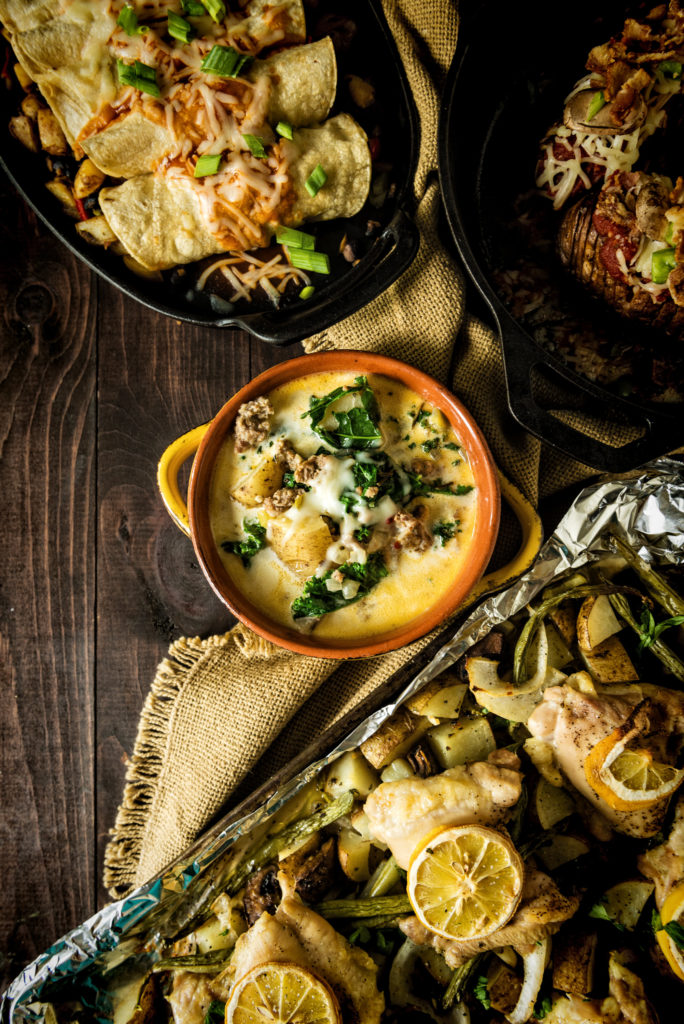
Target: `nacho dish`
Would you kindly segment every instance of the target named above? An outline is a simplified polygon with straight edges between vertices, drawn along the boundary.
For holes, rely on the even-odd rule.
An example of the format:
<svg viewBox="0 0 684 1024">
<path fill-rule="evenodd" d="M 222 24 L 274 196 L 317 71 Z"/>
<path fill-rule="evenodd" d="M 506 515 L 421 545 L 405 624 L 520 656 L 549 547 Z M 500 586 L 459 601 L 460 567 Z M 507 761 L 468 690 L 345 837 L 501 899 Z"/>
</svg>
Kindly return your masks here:
<svg viewBox="0 0 684 1024">
<path fill-rule="evenodd" d="M 273 621 L 326 638 L 363 639 L 398 628 L 415 619 L 444 597 L 461 575 L 469 555 L 478 512 L 478 493 L 468 456 L 445 415 L 399 381 L 378 374 L 360 378 L 348 373 L 327 372 L 302 376 L 242 405 L 216 460 L 209 500 L 212 533 L 226 570 L 242 594 Z"/>
<path fill-rule="evenodd" d="M 34 152 L 42 147 L 56 173 L 47 186 L 77 220 L 76 229 L 85 240 L 122 252 L 129 266 L 147 276 L 221 254 L 204 274 L 223 273 L 234 298 L 247 298 L 260 285 L 275 305 L 287 284 L 310 287 L 309 273 L 329 273 L 329 254 L 316 251 L 313 237 L 297 230 L 301 223 L 354 216 L 365 203 L 371 183 L 371 156 L 365 131 L 347 112 L 329 116 L 337 92 L 337 61 L 330 35 L 309 43 L 302 0 L 205 0 L 90 0 L 0 0 L 0 15 L 17 61 L 14 71 L 26 93 L 10 126 L 12 134 Z"/>
<path fill-rule="evenodd" d="M 684 647 L 681 567 L 651 565 L 614 534 L 613 553 L 580 570 L 559 574 L 527 607 L 480 638 L 455 662 L 406 698 L 356 747 L 346 747 L 274 811 L 248 830 L 188 884 L 197 862 L 183 861 L 162 879 L 169 898 L 126 935 L 118 964 L 58 992 L 42 991 L 43 1007 L 51 1023 L 111 1019 L 117 1024 L 238 1024 L 267 1021 L 277 1024 L 443 1024 L 673 1024 L 684 992 Z"/>
</svg>

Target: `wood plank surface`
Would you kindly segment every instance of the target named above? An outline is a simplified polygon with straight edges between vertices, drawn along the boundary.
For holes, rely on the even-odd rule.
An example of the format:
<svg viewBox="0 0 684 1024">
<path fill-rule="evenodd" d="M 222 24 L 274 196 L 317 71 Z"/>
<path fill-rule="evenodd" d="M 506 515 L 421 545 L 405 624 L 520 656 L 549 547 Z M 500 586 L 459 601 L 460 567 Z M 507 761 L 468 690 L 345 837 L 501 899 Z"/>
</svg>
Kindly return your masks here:
<svg viewBox="0 0 684 1024">
<path fill-rule="evenodd" d="M 188 327 L 149 311 L 91 273 L 60 244 L 6 185 L 2 193 L 0 289 L 0 514 L 4 554 L 0 567 L 0 645 L 2 809 L 0 820 L 0 985 L 3 989 L 24 965 L 108 900 L 101 886 L 102 854 L 122 794 L 126 764 L 134 743 L 139 715 L 157 666 L 171 641 L 182 635 L 206 635 L 229 628 L 232 618 L 204 581 L 190 542 L 170 521 L 156 489 L 156 463 L 167 444 L 184 431 L 211 418 L 233 392 L 267 366 L 302 351 L 298 344 L 278 351 L 239 332 Z"/>
</svg>

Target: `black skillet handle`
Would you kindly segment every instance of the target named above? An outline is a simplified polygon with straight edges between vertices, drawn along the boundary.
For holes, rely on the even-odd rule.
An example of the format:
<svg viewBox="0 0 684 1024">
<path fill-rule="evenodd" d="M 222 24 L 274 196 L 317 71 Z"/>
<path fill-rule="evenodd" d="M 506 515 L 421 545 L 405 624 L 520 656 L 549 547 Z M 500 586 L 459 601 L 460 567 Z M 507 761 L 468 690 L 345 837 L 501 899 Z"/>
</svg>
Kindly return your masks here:
<svg viewBox="0 0 684 1024">
<path fill-rule="evenodd" d="M 361 276 L 350 274 L 348 283 L 341 288 L 333 301 L 326 295 L 320 307 L 313 303 L 307 303 L 296 316 L 291 316 L 285 324 L 270 316 L 261 316 L 247 328 L 262 340 L 277 345 L 281 345 L 304 339 L 342 320 L 363 306 L 389 287 L 411 263 L 418 249 L 420 235 L 417 227 L 407 214 L 399 207 L 388 225 L 376 241 L 370 255 L 372 262 L 367 272 Z"/>
<path fill-rule="evenodd" d="M 677 446 L 677 435 L 681 433 L 681 422 L 666 410 L 650 412 L 626 400 L 610 396 L 608 410 L 606 392 L 539 350 L 531 338 L 507 313 L 497 310 L 496 316 L 498 320 L 504 358 L 509 407 L 517 422 L 535 436 L 576 460 L 602 472 L 622 472 L 632 469 Z M 572 385 L 575 395 L 578 388 L 584 393 L 583 409 L 603 420 L 612 419 L 611 412 L 618 411 L 629 422 L 642 428 L 642 435 L 618 448 L 591 437 L 557 418 L 537 403 L 533 395 L 532 375 L 536 366 L 545 369 L 552 368 L 557 375 Z"/>
</svg>

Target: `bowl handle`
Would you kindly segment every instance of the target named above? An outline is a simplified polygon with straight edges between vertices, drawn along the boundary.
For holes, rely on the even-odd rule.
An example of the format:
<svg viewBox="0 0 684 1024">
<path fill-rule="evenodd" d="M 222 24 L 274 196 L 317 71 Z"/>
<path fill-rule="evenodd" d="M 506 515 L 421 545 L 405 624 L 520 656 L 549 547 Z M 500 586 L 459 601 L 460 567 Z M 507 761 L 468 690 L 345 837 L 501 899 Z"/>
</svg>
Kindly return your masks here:
<svg viewBox="0 0 684 1024">
<path fill-rule="evenodd" d="M 498 474 L 502 495 L 518 520 L 522 533 L 522 540 L 518 551 L 508 563 L 494 571 L 483 576 L 468 597 L 467 602 L 469 606 L 484 595 L 507 587 L 531 567 L 539 552 L 543 539 L 543 530 L 540 517 L 532 505 L 515 485 L 499 470 Z"/>
<path fill-rule="evenodd" d="M 178 481 L 178 474 L 183 464 L 196 453 L 210 424 L 205 423 L 184 434 L 171 443 L 163 453 L 158 464 L 157 483 L 165 506 L 171 517 L 182 532 L 189 536 L 191 535 L 187 504 L 180 492 Z"/>
</svg>

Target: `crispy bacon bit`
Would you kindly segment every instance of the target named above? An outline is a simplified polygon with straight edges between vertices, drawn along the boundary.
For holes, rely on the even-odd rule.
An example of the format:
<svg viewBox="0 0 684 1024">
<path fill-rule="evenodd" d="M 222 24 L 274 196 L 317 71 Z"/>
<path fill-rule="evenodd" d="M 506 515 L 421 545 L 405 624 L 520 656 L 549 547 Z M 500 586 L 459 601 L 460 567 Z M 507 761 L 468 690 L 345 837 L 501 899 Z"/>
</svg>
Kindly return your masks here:
<svg viewBox="0 0 684 1024">
<path fill-rule="evenodd" d="M 243 404 L 238 411 L 235 427 L 235 451 L 243 452 L 259 444 L 267 437 L 270 430 L 270 422 L 274 411 L 269 400 L 262 396 Z"/>
</svg>

